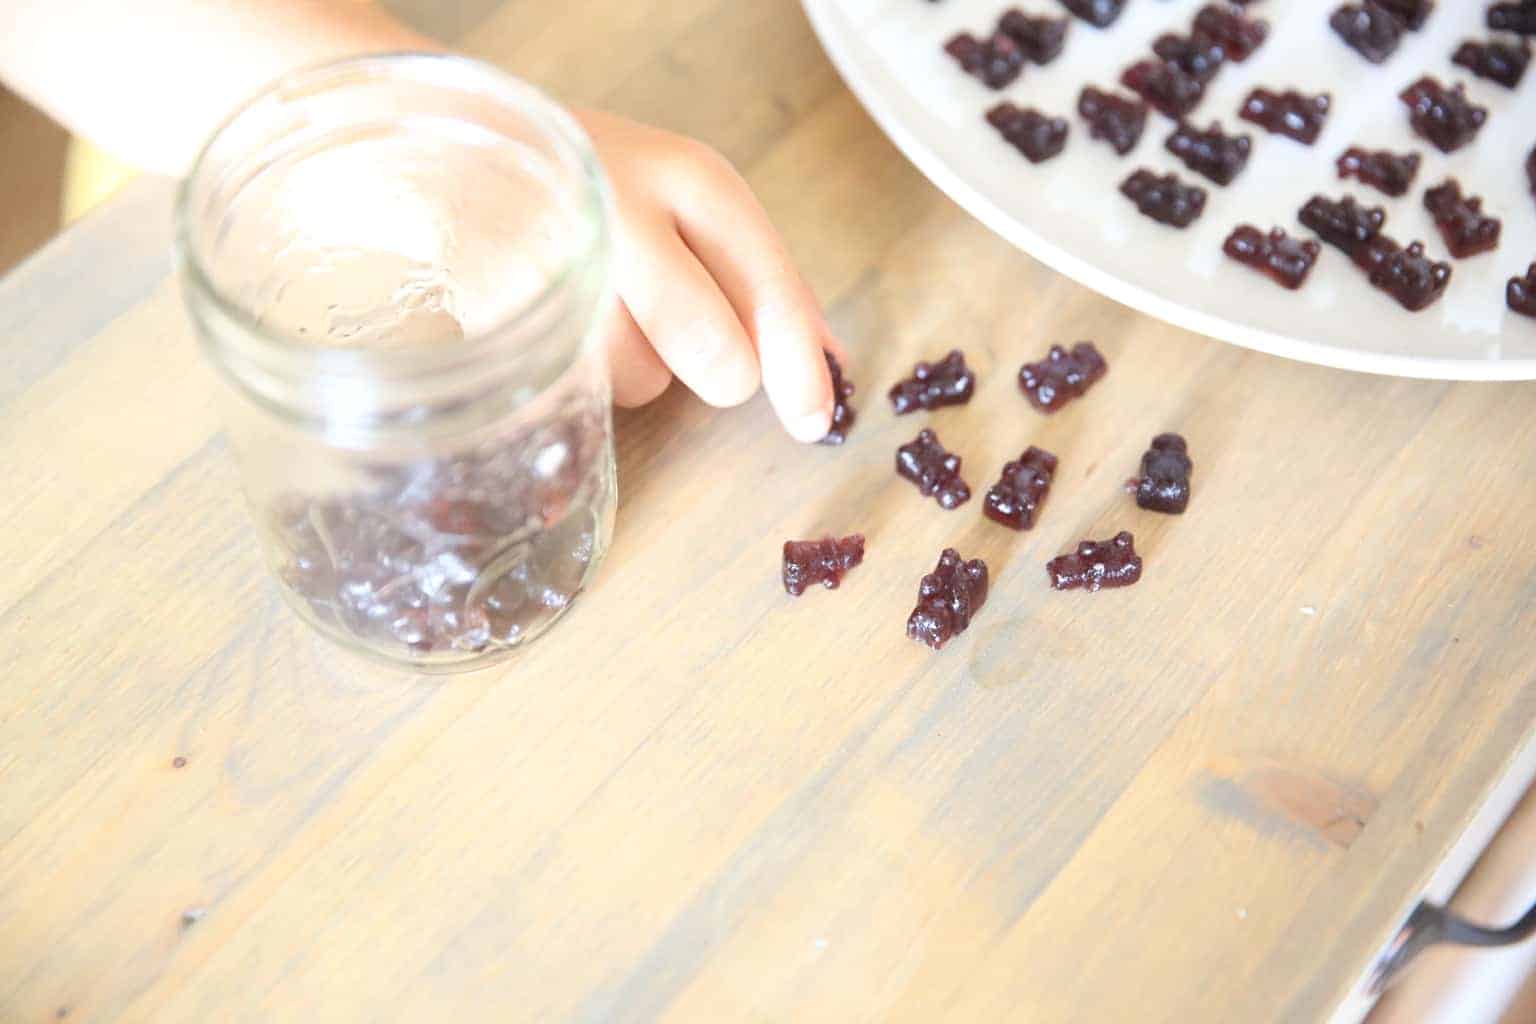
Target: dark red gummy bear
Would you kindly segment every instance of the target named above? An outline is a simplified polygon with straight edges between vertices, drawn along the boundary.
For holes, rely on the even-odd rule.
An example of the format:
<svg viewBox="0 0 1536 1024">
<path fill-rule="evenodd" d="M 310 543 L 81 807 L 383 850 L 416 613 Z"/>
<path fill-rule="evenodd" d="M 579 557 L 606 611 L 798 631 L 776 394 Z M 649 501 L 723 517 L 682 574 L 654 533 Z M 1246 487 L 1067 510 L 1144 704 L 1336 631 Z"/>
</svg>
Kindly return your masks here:
<svg viewBox="0 0 1536 1024">
<path fill-rule="evenodd" d="M 1409 30 L 1416 31 L 1421 28 L 1433 10 L 1435 0 L 1375 0 L 1378 4 L 1399 20 Z"/>
<path fill-rule="evenodd" d="M 1486 10 L 1486 24 L 1491 30 L 1508 31 L 1527 36 L 1536 35 L 1536 0 L 1514 0 L 1514 2 L 1500 2 L 1491 4 Z"/>
<path fill-rule="evenodd" d="M 1380 64 L 1390 57 L 1398 47 L 1405 32 L 1404 26 L 1395 16 L 1372 0 L 1366 0 L 1361 4 L 1343 4 L 1330 16 L 1330 25 L 1343 41 L 1370 62 Z"/>
<path fill-rule="evenodd" d="M 996 522 L 1016 530 L 1025 530 L 1034 526 L 1040 506 L 1048 494 L 1058 462 L 1055 455 L 1031 445 L 1021 455 L 1018 460 L 1007 462 L 1002 469 L 998 482 L 989 489 L 984 500 L 984 514 Z"/>
<path fill-rule="evenodd" d="M 1501 222 L 1482 213 L 1481 197 L 1464 197 L 1458 180 L 1450 178 L 1440 185 L 1425 191 L 1424 206 L 1434 220 L 1441 235 L 1454 258 L 1466 258 L 1496 248 L 1500 238 Z"/>
<path fill-rule="evenodd" d="M 1487 119 L 1487 110 L 1470 103 L 1466 98 L 1464 86 L 1459 84 L 1448 90 L 1434 78 L 1425 75 L 1402 92 L 1399 98 L 1408 106 L 1410 124 L 1414 131 L 1445 153 L 1452 152 L 1471 142 Z"/>
<path fill-rule="evenodd" d="M 1229 135 L 1223 132 L 1219 122 L 1213 122 L 1204 132 L 1182 121 L 1165 142 L 1165 148 L 1177 157 L 1190 169 L 1223 186 L 1228 185 L 1245 166 L 1251 151 L 1252 141 L 1249 135 Z"/>
<path fill-rule="evenodd" d="M 1249 18 L 1234 10 L 1211 4 L 1201 9 L 1193 23 L 1193 35 L 1205 37 L 1219 44 L 1227 57 L 1240 63 L 1246 60 L 1266 40 L 1268 25 L 1264 20 Z"/>
<path fill-rule="evenodd" d="M 1240 110 L 1240 117 L 1258 125 L 1273 133 L 1281 134 L 1307 145 L 1313 144 L 1321 132 L 1331 105 L 1331 96 L 1326 93 L 1310 96 L 1289 90 L 1279 94 L 1261 87 L 1253 90 L 1245 100 Z"/>
<path fill-rule="evenodd" d="M 889 396 L 895 413 L 899 415 L 921 409 L 928 410 L 967 403 L 974 393 L 975 375 L 966 365 L 963 353 L 956 348 L 937 363 L 917 362 L 912 377 L 899 382 L 889 390 Z"/>
<path fill-rule="evenodd" d="M 1032 163 L 1039 163 L 1060 153 L 1065 145 L 1069 130 L 1067 120 L 1057 117 L 1051 117 L 1031 108 L 1021 108 L 1005 100 L 987 112 L 986 119 L 1012 145 Z"/>
<path fill-rule="evenodd" d="M 1405 195 L 1412 183 L 1420 164 L 1421 158 L 1417 153 L 1395 154 L 1385 150 L 1369 151 L 1356 147 L 1350 147 L 1336 162 L 1339 178 L 1354 177 L 1366 184 L 1394 197 Z"/>
<path fill-rule="evenodd" d="M 1133 535 L 1123 530 L 1111 540 L 1097 542 L 1089 540 L 1082 541 L 1074 552 L 1052 559 L 1046 567 L 1053 589 L 1060 590 L 1083 588 L 1093 593 L 1101 589 L 1129 586 L 1140 580 L 1143 560 L 1135 553 Z"/>
<path fill-rule="evenodd" d="M 1530 61 L 1530 46 L 1523 39 L 1519 47 L 1496 41 L 1481 43 L 1470 41 L 1463 42 L 1453 54 L 1452 62 L 1469 70 L 1476 76 L 1494 81 L 1510 89 L 1517 87 Z"/>
<path fill-rule="evenodd" d="M 1512 277 L 1508 282 L 1506 290 L 1506 302 L 1509 309 L 1524 316 L 1536 318 L 1536 262 L 1532 262 L 1524 276 Z"/>
<path fill-rule="evenodd" d="M 1187 507 L 1190 495 L 1190 476 L 1193 464 L 1187 453 L 1187 443 L 1183 437 L 1175 433 L 1164 433 L 1153 438 L 1141 461 L 1141 475 L 1138 481 L 1136 499 L 1138 506 L 1144 509 L 1171 514 L 1182 514 Z"/>
<path fill-rule="evenodd" d="M 1086 86 L 1081 92 L 1078 103 L 1078 112 L 1089 124 L 1090 137 L 1108 142 L 1118 154 L 1124 155 L 1134 148 L 1144 128 L 1148 110 L 1147 104 L 1138 100 L 1130 100 L 1116 94 L 1102 91 L 1092 86 Z"/>
<path fill-rule="evenodd" d="M 782 579 L 786 591 L 793 596 L 800 596 L 806 589 L 819 583 L 828 589 L 837 589 L 847 572 L 861 563 L 864 556 L 865 538 L 858 533 L 839 539 L 830 536 L 819 540 L 785 542 L 783 549 Z"/>
<path fill-rule="evenodd" d="M 944 50 L 959 63 L 962 69 L 992 89 L 1001 89 L 1017 79 L 1024 64 L 1024 55 L 1018 43 L 1009 35 L 998 32 L 985 39 L 979 39 L 969 33 L 955 35 L 946 45 Z"/>
<path fill-rule="evenodd" d="M 986 564 L 980 558 L 964 562 L 956 549 L 947 548 L 942 553 L 933 572 L 921 579 L 917 603 L 907 622 L 907 635 L 936 650 L 967 629 L 973 617 L 984 603 L 988 592 L 988 572 Z"/>
<path fill-rule="evenodd" d="M 896 470 L 898 474 L 914 483 L 925 497 L 933 495 L 942 507 L 953 510 L 970 499 L 971 493 L 967 485 L 960 476 L 961 458 L 945 450 L 933 430 L 924 428 L 913 441 L 898 448 L 896 456 Z"/>
<path fill-rule="evenodd" d="M 1384 262 L 1402 252 L 1402 246 L 1395 240 L 1384 234 L 1379 233 L 1364 242 L 1357 245 L 1349 253 L 1352 262 L 1369 275 L 1374 273 Z"/>
<path fill-rule="evenodd" d="M 1159 176 L 1144 168 L 1132 173 L 1120 186 L 1120 192 L 1135 203 L 1142 214 L 1162 223 L 1179 228 L 1185 228 L 1203 213 L 1207 193 L 1202 187 L 1184 184 L 1173 174 Z"/>
<path fill-rule="evenodd" d="M 1063 6 L 1075 16 L 1099 28 L 1106 28 L 1119 17 L 1127 0 L 1060 0 Z"/>
<path fill-rule="evenodd" d="M 853 384 L 845 379 L 842 369 L 830 352 L 824 352 L 830 374 L 834 403 L 829 432 L 819 443 L 826 445 L 842 445 L 856 418 L 855 410 L 848 404 L 856 390 Z"/>
<path fill-rule="evenodd" d="M 1074 345 L 1070 352 L 1058 345 L 1052 345 L 1045 359 L 1038 362 L 1024 364 L 1019 371 L 1019 387 L 1033 406 L 1041 412 L 1051 413 L 1083 394 L 1107 372 L 1107 363 L 1092 342 L 1084 341 Z"/>
<path fill-rule="evenodd" d="M 1140 61 L 1125 69 L 1120 79 L 1123 84 L 1144 98 L 1151 106 L 1173 119 L 1183 118 L 1197 106 L 1203 96 L 1204 84 L 1171 61 L 1150 59 Z"/>
<path fill-rule="evenodd" d="M 1244 224 L 1235 228 L 1223 244 L 1223 251 L 1230 258 L 1262 272 L 1281 285 L 1293 290 L 1302 286 L 1320 253 L 1320 245 L 1312 240 L 1292 239 L 1282 228 L 1274 227 L 1267 235 L 1256 227 Z"/>
<path fill-rule="evenodd" d="M 1177 66 L 1188 75 L 1205 84 L 1210 82 L 1225 62 L 1227 55 L 1220 43 L 1209 37 L 1198 33 L 1185 36 L 1168 33 L 1158 37 L 1153 44 L 1153 52 L 1160 58 Z"/>
<path fill-rule="evenodd" d="M 1033 17 L 1014 7 L 1004 12 L 998 23 L 998 31 L 1011 37 L 1018 45 L 1025 58 L 1039 65 L 1046 65 L 1059 56 L 1063 48 L 1069 23 L 1069 18 Z"/>
<path fill-rule="evenodd" d="M 1440 298 L 1449 282 L 1452 271 L 1450 263 L 1433 261 L 1425 256 L 1422 243 L 1413 242 L 1405 249 L 1399 249 L 1379 261 L 1370 274 L 1371 283 L 1394 298 L 1405 308 L 1411 311 L 1421 310 Z"/>
<path fill-rule="evenodd" d="M 1298 220 L 1328 243 L 1338 248 L 1352 257 L 1360 247 L 1379 234 L 1385 220 L 1385 214 L 1381 207 L 1364 207 L 1348 196 L 1336 201 L 1319 195 L 1310 199 L 1298 213 Z"/>
</svg>

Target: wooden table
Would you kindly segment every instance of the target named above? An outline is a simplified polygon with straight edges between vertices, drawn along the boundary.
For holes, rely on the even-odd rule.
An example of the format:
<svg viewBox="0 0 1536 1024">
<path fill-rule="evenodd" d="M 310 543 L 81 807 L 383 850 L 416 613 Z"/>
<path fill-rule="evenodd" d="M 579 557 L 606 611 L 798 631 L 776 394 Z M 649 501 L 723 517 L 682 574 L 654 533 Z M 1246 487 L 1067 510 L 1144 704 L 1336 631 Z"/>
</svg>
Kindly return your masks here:
<svg viewBox="0 0 1536 1024">
<path fill-rule="evenodd" d="M 0 1018 L 7 1020 L 764 1020 L 1299 1021 L 1350 1013 L 1359 980 L 1422 891 L 1444 890 L 1532 773 L 1536 643 L 1536 389 L 1367 378 L 1260 356 L 1170 328 L 1097 297 L 1012 250 L 941 197 L 893 149 L 840 84 L 791 0 L 510 1 L 468 29 L 465 46 L 560 93 L 707 138 L 735 160 L 759 191 L 853 351 L 861 420 L 844 449 L 800 448 L 778 433 L 765 402 L 717 413 L 680 391 L 618 421 L 623 501 L 614 549 L 596 585 L 559 629 L 502 670 L 456 679 L 411 678 L 358 662 L 320 642 L 285 609 L 262 569 L 199 356 L 168 271 L 166 185 L 145 181 L 0 284 L 0 565 Z M 946 513 L 892 473 L 892 453 L 924 420 L 892 417 L 881 393 L 918 358 L 963 346 L 982 373 L 975 401 L 928 417 L 980 488 L 1027 443 L 1057 452 L 1062 468 L 1039 527 L 1017 536 L 982 519 L 977 503 Z M 994 592 L 969 633 L 938 655 L 902 635 L 919 579 L 947 544 L 992 565 Z M 1021 361 L 1082 337 L 1096 340 L 1113 368 L 1088 399 L 1049 419 L 1026 407 L 1012 379 Z M 1138 587 L 1094 596 L 1049 591 L 1041 565 L 1076 541 L 1133 529 L 1147 566 Z M 869 535 L 869 558 L 840 591 L 787 599 L 776 581 L 783 539 L 858 529 Z M 1153 433 L 1186 433 L 1196 464 L 1194 502 L 1181 519 L 1140 512 L 1120 489 Z"/>
</svg>

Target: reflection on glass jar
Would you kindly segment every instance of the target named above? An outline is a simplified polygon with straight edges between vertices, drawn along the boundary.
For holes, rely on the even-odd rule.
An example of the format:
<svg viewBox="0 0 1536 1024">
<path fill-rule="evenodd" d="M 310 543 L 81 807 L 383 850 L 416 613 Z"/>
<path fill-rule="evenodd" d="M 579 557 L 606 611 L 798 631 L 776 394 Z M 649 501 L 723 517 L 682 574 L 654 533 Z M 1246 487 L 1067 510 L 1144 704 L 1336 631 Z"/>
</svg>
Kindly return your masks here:
<svg viewBox="0 0 1536 1024">
<path fill-rule="evenodd" d="M 178 211 L 182 276 L 188 308 L 229 393 L 226 418 L 247 495 L 274 568 L 293 606 L 322 631 L 360 650 L 425 669 L 469 668 L 530 640 L 550 625 L 585 586 L 608 544 L 616 500 L 607 371 L 593 326 L 609 305 L 607 187 L 581 130 L 559 109 L 525 84 L 461 58 L 404 55 L 350 60 L 289 77 L 244 107 L 213 137 L 183 189 Z"/>
</svg>

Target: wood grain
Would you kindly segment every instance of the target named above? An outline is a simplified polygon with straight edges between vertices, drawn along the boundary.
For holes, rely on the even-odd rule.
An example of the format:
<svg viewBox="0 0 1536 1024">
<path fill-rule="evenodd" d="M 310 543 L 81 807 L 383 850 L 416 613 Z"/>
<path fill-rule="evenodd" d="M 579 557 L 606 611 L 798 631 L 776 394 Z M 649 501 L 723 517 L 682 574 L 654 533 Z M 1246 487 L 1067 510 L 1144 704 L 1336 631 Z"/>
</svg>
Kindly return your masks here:
<svg viewBox="0 0 1536 1024">
<path fill-rule="evenodd" d="M 734 159 L 760 193 L 852 351 L 861 420 L 844 449 L 802 448 L 780 434 L 764 401 L 721 413 L 678 391 L 618 420 L 622 503 L 615 545 L 596 585 L 558 629 L 502 670 L 443 681 L 392 674 L 334 652 L 289 615 L 264 577 L 193 339 L 171 283 L 93 307 L 76 330 L 5 332 L 4 358 L 29 374 L 0 412 L 4 575 L 0 591 L 0 1006 L 3 1020 L 256 1021 L 285 1020 L 1316 1020 L 1343 998 L 1530 733 L 1536 710 L 1536 393 L 1527 387 L 1414 382 L 1339 373 L 1244 352 L 1163 325 L 1092 295 L 1003 244 L 926 185 L 840 87 L 793 2 L 507 3 L 471 32 L 465 45 L 576 102 L 600 104 L 707 137 Z M 1054 450 L 1063 467 L 1036 530 L 1016 536 L 983 520 L 976 502 L 946 514 L 891 472 L 892 453 L 925 419 L 892 417 L 881 394 L 914 360 L 963 346 L 982 375 L 973 403 L 927 417 L 979 491 L 1028 443 Z M 918 580 L 947 544 L 992 565 L 993 593 L 970 633 L 936 656 L 902 636 Z M 1094 596 L 1050 592 L 1042 563 L 1077 540 L 1132 528 L 1148 565 L 1138 587 Z M 1025 405 L 1012 378 L 1022 360 L 1082 337 L 1098 342 L 1112 370 L 1088 398 L 1047 419 Z M 1151 435 L 1171 428 L 1188 436 L 1197 470 L 1191 511 L 1179 519 L 1140 512 L 1120 490 Z M 870 555 L 839 592 L 787 599 L 775 580 L 783 539 L 859 529 Z M 0 288 L 68 303 L 78 232 Z"/>
</svg>

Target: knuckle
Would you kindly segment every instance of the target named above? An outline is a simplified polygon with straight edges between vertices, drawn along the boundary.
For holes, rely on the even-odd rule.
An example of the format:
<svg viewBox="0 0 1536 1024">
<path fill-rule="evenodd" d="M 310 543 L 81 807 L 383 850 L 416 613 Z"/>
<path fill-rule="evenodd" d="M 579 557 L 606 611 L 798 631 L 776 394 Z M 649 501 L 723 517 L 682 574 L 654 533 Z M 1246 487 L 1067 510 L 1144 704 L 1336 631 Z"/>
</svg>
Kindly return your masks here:
<svg viewBox="0 0 1536 1024">
<path fill-rule="evenodd" d="M 813 308 L 797 294 L 787 279 L 763 281 L 757 289 L 763 297 L 756 305 L 754 317 L 761 340 L 773 343 L 786 344 L 814 337 L 816 317 Z"/>
<path fill-rule="evenodd" d="M 759 353 L 765 364 L 772 363 L 780 373 L 807 374 L 821 374 L 824 369 L 823 351 L 827 330 L 822 314 L 814 302 L 787 291 L 779 297 L 766 299 L 758 304 L 752 315 L 754 335 Z"/>
<path fill-rule="evenodd" d="M 678 359 L 690 365 L 706 369 L 714 367 L 730 359 L 736 346 L 736 340 L 731 333 L 719 325 L 703 319 L 695 319 L 680 323 L 672 333 L 671 346 Z"/>
<path fill-rule="evenodd" d="M 679 137 L 675 149 L 675 158 L 680 167 L 700 180 L 713 182 L 733 178 L 737 175 L 734 166 L 726 156 L 710 144 L 693 138 Z"/>
</svg>

